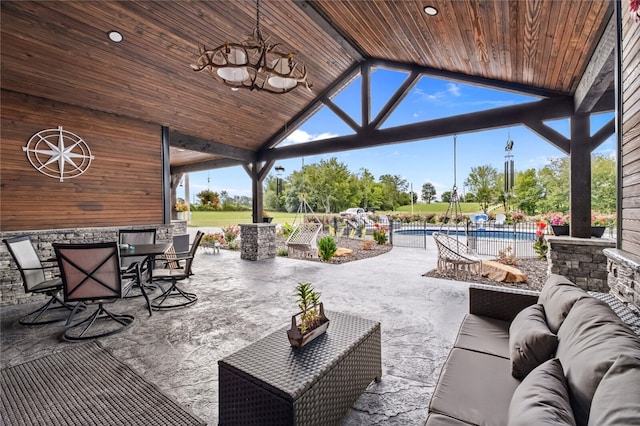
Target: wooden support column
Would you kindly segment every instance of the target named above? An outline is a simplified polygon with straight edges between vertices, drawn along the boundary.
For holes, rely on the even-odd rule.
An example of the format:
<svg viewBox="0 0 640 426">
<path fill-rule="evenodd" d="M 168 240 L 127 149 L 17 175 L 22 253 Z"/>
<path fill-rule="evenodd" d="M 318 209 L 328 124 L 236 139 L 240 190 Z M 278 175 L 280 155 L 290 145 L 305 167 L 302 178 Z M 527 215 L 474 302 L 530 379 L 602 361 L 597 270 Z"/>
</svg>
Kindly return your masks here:
<svg viewBox="0 0 640 426">
<path fill-rule="evenodd" d="M 261 223 L 263 220 L 262 211 L 263 213 L 263 188 L 262 184 L 264 179 L 269 171 L 275 163 L 275 159 L 267 162 L 255 162 L 243 166 L 245 170 L 251 178 L 252 182 L 252 213 L 253 223 Z"/>
<path fill-rule="evenodd" d="M 588 114 L 576 114 L 571 117 L 571 136 L 569 162 L 570 172 L 570 237 L 591 238 L 591 152 L 590 123 Z"/>
</svg>

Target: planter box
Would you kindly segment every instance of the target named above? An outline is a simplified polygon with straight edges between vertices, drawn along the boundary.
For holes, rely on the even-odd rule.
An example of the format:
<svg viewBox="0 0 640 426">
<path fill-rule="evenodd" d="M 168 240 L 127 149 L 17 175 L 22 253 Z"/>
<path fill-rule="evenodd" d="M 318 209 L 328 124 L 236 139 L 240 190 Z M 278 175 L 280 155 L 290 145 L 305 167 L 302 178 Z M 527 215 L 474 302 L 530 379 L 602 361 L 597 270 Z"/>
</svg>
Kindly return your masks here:
<svg viewBox="0 0 640 426">
<path fill-rule="evenodd" d="M 569 236 L 569 225 L 551 225 L 552 230 L 555 236 Z M 602 237 L 606 229 L 606 226 L 591 226 L 591 236 L 599 238 Z"/>
<path fill-rule="evenodd" d="M 569 234 L 569 225 L 551 225 L 552 230 L 554 235 L 557 236 L 568 236 Z"/>
<path fill-rule="evenodd" d="M 329 325 L 329 320 L 324 313 L 323 304 L 319 303 L 320 325 L 304 334 L 301 334 L 298 325 L 297 317 L 298 317 L 304 312 L 300 312 L 297 314 L 292 316 L 292 320 L 291 329 L 287 331 L 287 333 L 291 346 L 296 347 L 302 347 L 317 337 L 325 333 Z M 315 309 L 315 305 L 309 309 Z"/>
</svg>

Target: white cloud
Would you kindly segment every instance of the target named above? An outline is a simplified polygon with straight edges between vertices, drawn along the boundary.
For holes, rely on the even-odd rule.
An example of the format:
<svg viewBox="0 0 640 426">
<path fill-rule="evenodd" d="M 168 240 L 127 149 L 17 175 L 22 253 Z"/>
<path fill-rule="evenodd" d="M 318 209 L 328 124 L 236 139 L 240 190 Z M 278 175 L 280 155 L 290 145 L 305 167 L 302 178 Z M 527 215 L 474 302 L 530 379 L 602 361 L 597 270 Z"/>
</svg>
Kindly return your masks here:
<svg viewBox="0 0 640 426">
<path fill-rule="evenodd" d="M 332 138 L 339 135 L 329 132 L 325 132 L 318 134 L 311 134 L 301 129 L 297 129 L 290 134 L 285 140 L 281 142 L 278 146 L 286 146 L 291 145 Z"/>
<path fill-rule="evenodd" d="M 448 83 L 447 86 L 447 92 L 452 95 L 457 97 L 461 96 L 461 93 L 460 86 L 453 83 Z"/>
</svg>

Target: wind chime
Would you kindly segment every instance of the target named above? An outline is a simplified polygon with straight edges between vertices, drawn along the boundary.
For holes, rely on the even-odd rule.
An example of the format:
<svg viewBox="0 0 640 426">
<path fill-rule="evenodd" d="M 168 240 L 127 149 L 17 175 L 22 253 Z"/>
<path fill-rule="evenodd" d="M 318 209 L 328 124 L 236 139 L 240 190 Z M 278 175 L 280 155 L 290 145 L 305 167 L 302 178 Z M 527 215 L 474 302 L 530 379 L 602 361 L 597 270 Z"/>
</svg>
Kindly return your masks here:
<svg viewBox="0 0 640 426">
<path fill-rule="evenodd" d="M 509 205 L 513 190 L 515 177 L 514 163 L 512 151 L 514 142 L 510 139 L 510 135 L 509 133 L 505 149 L 504 172 L 504 196 L 505 208 L 508 212 L 510 210 Z"/>
</svg>

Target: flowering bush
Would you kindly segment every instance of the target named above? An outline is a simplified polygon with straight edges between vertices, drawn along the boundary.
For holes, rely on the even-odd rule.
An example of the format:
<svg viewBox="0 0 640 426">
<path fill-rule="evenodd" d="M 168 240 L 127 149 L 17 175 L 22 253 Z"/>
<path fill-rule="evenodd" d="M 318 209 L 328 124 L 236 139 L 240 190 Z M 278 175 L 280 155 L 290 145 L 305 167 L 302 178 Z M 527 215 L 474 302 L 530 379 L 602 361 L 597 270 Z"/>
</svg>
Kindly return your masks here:
<svg viewBox="0 0 640 426">
<path fill-rule="evenodd" d="M 510 223 L 524 223 L 526 218 L 525 214 L 521 212 L 511 212 L 506 215 L 507 217 L 507 221 Z"/>
<path fill-rule="evenodd" d="M 508 246 L 504 251 L 499 249 L 498 254 L 498 262 L 508 265 L 518 266 L 518 261 L 516 255 L 511 251 L 513 250 L 511 246 Z"/>
<path fill-rule="evenodd" d="M 381 245 L 386 243 L 388 238 L 386 233 L 388 229 L 386 226 L 381 226 L 377 223 L 374 224 L 373 238 L 376 242 L 376 243 Z"/>
<path fill-rule="evenodd" d="M 187 204 L 185 203 L 177 202 L 175 205 L 175 207 L 176 211 L 181 212 L 186 212 L 188 208 Z"/>
<path fill-rule="evenodd" d="M 536 234 L 537 238 L 533 245 L 534 250 L 540 259 L 545 259 L 548 251 L 548 243 L 546 242 L 545 235 L 547 226 L 547 222 L 537 221 L 536 224 Z"/>
<path fill-rule="evenodd" d="M 550 212 L 548 213 L 547 213 L 543 216 L 548 224 L 559 226 L 557 225 L 567 225 L 569 224 L 570 216 L 559 212 Z"/>
<path fill-rule="evenodd" d="M 230 244 L 237 238 L 240 233 L 240 227 L 231 225 L 230 226 L 224 227 L 221 228 L 225 240 Z"/>
<path fill-rule="evenodd" d="M 224 236 L 220 233 L 205 233 L 202 237 L 200 243 L 201 246 L 206 247 L 212 247 L 217 243 L 224 244 L 225 242 Z"/>
</svg>

